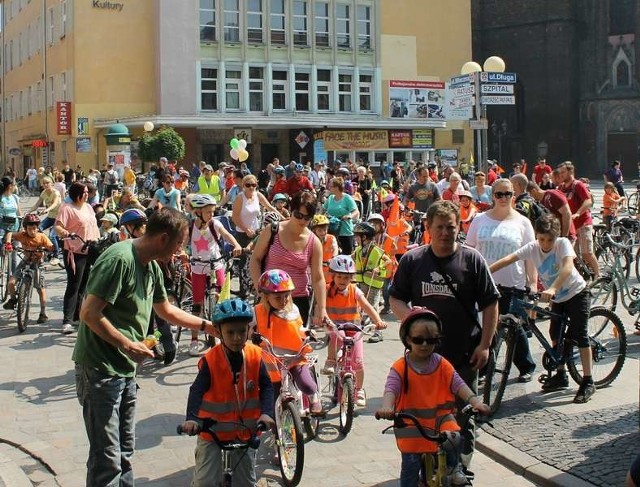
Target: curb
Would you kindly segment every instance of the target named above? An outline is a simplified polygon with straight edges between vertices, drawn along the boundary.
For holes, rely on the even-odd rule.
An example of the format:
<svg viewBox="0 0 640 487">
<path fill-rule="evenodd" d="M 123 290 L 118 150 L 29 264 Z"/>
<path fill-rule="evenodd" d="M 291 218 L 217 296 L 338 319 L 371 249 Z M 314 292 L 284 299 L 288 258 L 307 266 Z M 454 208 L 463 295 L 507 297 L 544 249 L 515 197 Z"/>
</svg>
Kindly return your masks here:
<svg viewBox="0 0 640 487">
<path fill-rule="evenodd" d="M 594 485 L 578 477 L 542 462 L 490 434 L 487 430 L 482 429 L 482 434 L 476 438 L 476 449 L 515 473 L 543 487 L 593 487 Z"/>
<path fill-rule="evenodd" d="M 22 469 L 17 466 L 14 462 L 3 454 L 0 452 L 0 487 L 33 487 L 33 485 Z"/>
</svg>

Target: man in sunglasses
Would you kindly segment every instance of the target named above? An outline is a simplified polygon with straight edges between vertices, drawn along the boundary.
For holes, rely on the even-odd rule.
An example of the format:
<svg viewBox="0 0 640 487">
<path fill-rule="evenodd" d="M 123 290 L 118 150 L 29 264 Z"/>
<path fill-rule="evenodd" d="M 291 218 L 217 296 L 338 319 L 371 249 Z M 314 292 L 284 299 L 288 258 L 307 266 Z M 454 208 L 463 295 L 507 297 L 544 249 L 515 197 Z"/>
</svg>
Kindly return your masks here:
<svg viewBox="0 0 640 487">
<path fill-rule="evenodd" d="M 427 227 L 431 236 L 431 244 L 410 250 L 401 259 L 389 290 L 391 309 L 399 320 L 403 320 L 411 310 L 410 305 L 427 307 L 443 318 L 443 340 L 438 352 L 449 360 L 469 387 L 477 394 L 478 371 L 488 362 L 490 344 L 497 326 L 499 294 L 485 260 L 478 251 L 458 244 L 456 240 L 460 226 L 460 215 L 458 207 L 450 201 L 435 201 L 427 211 Z M 471 422 L 463 434 L 465 438 L 465 446 L 462 457 L 464 467 L 469 468 L 474 445 L 474 427 Z M 477 309 L 482 312 L 482 324 L 478 320 Z"/>
</svg>

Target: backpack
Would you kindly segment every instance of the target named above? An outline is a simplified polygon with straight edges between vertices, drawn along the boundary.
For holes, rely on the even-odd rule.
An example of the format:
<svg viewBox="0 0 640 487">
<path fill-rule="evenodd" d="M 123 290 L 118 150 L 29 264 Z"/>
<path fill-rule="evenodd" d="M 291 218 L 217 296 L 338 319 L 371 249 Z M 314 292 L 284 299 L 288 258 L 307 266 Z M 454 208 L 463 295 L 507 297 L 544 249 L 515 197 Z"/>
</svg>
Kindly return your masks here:
<svg viewBox="0 0 640 487">
<path fill-rule="evenodd" d="M 536 201 L 531 195 L 525 193 L 516 199 L 515 208 L 518 212 L 524 216 L 534 225 L 537 220 L 542 216 L 549 214 L 549 210 Z"/>
</svg>

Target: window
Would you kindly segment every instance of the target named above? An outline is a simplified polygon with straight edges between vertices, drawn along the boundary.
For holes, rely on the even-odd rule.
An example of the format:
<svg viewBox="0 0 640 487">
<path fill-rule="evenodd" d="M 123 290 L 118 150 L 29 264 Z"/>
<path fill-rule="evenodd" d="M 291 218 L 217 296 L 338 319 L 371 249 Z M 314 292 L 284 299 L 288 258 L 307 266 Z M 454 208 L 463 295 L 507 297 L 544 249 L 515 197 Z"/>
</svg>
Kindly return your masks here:
<svg viewBox="0 0 640 487">
<path fill-rule="evenodd" d="M 67 94 L 67 77 L 66 72 L 62 72 L 60 76 L 60 90 L 61 96 L 60 101 L 68 101 Z"/>
<path fill-rule="evenodd" d="M 237 70 L 226 70 L 225 88 L 226 94 L 226 109 L 233 110 L 239 110 L 241 106 L 240 102 L 241 98 L 240 94 L 241 88 L 241 79 L 242 81 L 241 71 Z"/>
<path fill-rule="evenodd" d="M 24 103 L 24 93 L 25 92 L 21 91 L 19 93 L 19 99 L 18 114 L 19 118 L 22 118 L 24 111 L 23 113 Z"/>
<path fill-rule="evenodd" d="M 32 54 L 32 34 L 31 25 L 30 23 L 27 27 L 27 31 L 26 33 L 24 43 L 25 41 L 25 51 L 27 58 L 30 58 Z"/>
<path fill-rule="evenodd" d="M 54 12 L 54 8 L 50 8 L 51 9 L 48 9 L 47 17 L 48 15 L 47 22 L 47 41 L 48 45 L 53 43 L 55 26 Z"/>
<path fill-rule="evenodd" d="M 28 89 L 27 102 L 27 114 L 30 115 L 33 113 L 34 101 L 33 87 L 29 85 Z"/>
<path fill-rule="evenodd" d="M 272 94 L 273 110 L 287 110 L 288 86 L 288 71 L 278 71 L 274 70 L 272 73 Z"/>
<path fill-rule="evenodd" d="M 348 74 L 339 74 L 339 111 L 344 112 L 349 112 L 353 111 L 352 104 L 352 75 Z"/>
<path fill-rule="evenodd" d="M 263 23 L 262 0 L 247 0 L 247 28 L 248 42 L 253 43 L 263 43 Z"/>
<path fill-rule="evenodd" d="M 368 112 L 372 111 L 372 101 L 373 79 L 373 75 L 359 75 L 359 103 L 360 111 Z"/>
<path fill-rule="evenodd" d="M 10 40 L 8 46 L 8 55 L 6 56 L 7 62 L 7 70 L 9 71 L 13 69 L 13 40 Z"/>
<path fill-rule="evenodd" d="M 337 46 L 341 48 L 351 48 L 350 23 L 350 6 L 345 4 L 336 4 L 336 30 Z"/>
<path fill-rule="evenodd" d="M 212 42 L 216 41 L 216 21 L 215 0 L 200 0 L 200 42 Z"/>
<path fill-rule="evenodd" d="M 47 100 L 47 108 L 52 108 L 54 105 L 54 98 L 55 94 L 54 87 L 54 80 L 53 76 L 51 76 L 47 78 L 47 94 L 46 92 Z"/>
<path fill-rule="evenodd" d="M 285 11 L 284 0 L 271 0 L 271 12 L 270 17 L 271 27 L 271 44 L 280 44 L 284 45 L 286 41 L 285 32 Z"/>
<path fill-rule="evenodd" d="M 23 60 L 23 52 L 24 54 L 23 45 L 23 34 L 21 31 L 18 35 L 18 45 L 17 50 L 18 54 L 17 61 L 19 65 L 21 65 Z"/>
<path fill-rule="evenodd" d="M 201 110 L 218 110 L 217 97 L 217 69 L 205 68 L 201 68 Z"/>
<path fill-rule="evenodd" d="M 309 73 L 295 73 L 295 94 L 296 102 L 295 109 L 299 111 L 309 111 Z"/>
<path fill-rule="evenodd" d="M 457 145 L 461 145 L 464 144 L 464 130 L 462 129 L 452 129 L 452 143 Z"/>
<path fill-rule="evenodd" d="M 317 46 L 322 46 L 327 47 L 330 45 L 329 40 L 329 4 L 325 2 L 316 2 L 315 7 L 315 41 Z"/>
<path fill-rule="evenodd" d="M 60 33 L 60 37 L 61 39 L 65 37 L 66 33 L 67 10 L 67 5 L 66 0 L 61 0 L 61 6 Z"/>
<path fill-rule="evenodd" d="M 362 49 L 371 49 L 372 46 L 371 41 L 371 7 L 367 6 L 357 6 L 357 21 L 358 47 Z"/>
<path fill-rule="evenodd" d="M 327 69 L 317 69 L 317 83 L 316 87 L 317 91 L 317 109 L 320 111 L 330 111 L 330 98 L 331 76 L 331 71 Z"/>
<path fill-rule="evenodd" d="M 239 0 L 224 0 L 224 38 L 225 42 L 240 42 L 239 29 L 239 21 L 240 17 L 239 6 Z"/>
<path fill-rule="evenodd" d="M 42 82 L 38 81 L 36 85 L 36 90 L 34 104 L 34 111 L 37 112 L 41 112 L 42 110 L 41 104 L 42 102 Z"/>
<path fill-rule="evenodd" d="M 630 86 L 630 78 L 629 73 L 630 71 L 628 63 L 622 60 L 618 64 L 615 71 L 616 73 L 616 86 Z"/>
<path fill-rule="evenodd" d="M 249 111 L 257 111 L 261 112 L 264 111 L 264 81 L 263 68 L 255 67 L 249 67 Z"/>
<path fill-rule="evenodd" d="M 295 45 L 308 46 L 308 25 L 307 12 L 308 4 L 306 0 L 294 0 L 293 5 L 293 40 Z"/>
</svg>

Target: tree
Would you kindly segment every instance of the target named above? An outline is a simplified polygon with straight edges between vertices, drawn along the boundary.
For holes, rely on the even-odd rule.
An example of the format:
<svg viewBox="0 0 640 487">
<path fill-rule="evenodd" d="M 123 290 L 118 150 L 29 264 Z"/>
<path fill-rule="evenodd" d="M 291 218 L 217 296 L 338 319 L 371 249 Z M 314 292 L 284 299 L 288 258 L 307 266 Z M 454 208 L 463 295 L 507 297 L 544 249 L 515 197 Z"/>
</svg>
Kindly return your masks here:
<svg viewBox="0 0 640 487">
<path fill-rule="evenodd" d="M 162 157 L 166 157 L 169 161 L 174 160 L 180 160 L 184 158 L 185 152 L 185 143 L 182 137 L 171 127 L 163 126 L 153 134 L 149 133 L 145 133 L 140 139 L 139 144 L 138 154 L 141 160 L 149 162 L 153 161 L 157 161 Z"/>
</svg>

